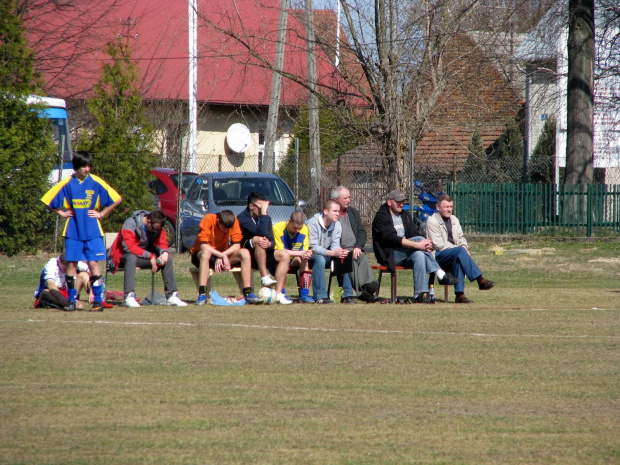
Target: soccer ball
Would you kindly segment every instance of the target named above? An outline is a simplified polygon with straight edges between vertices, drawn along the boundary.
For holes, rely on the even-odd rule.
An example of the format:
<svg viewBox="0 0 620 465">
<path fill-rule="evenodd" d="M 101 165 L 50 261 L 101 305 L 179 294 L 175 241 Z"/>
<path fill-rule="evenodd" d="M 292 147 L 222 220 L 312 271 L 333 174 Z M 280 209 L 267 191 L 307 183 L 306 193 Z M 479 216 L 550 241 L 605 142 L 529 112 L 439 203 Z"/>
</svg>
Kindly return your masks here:
<svg viewBox="0 0 620 465">
<path fill-rule="evenodd" d="M 268 305 L 276 302 L 276 299 L 277 295 L 275 290 L 269 287 L 262 287 L 258 292 L 258 297 L 262 299 L 264 304 Z"/>
</svg>

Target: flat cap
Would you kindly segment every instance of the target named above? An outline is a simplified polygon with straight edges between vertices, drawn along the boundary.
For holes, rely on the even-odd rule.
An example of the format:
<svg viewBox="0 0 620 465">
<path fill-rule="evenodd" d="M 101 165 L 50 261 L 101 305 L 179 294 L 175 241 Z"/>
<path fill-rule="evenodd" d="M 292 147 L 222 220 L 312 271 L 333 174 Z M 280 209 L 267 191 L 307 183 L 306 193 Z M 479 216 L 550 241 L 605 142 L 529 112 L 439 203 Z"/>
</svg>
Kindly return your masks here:
<svg viewBox="0 0 620 465">
<path fill-rule="evenodd" d="M 398 190 L 393 190 L 388 194 L 388 199 L 391 199 L 399 202 L 408 200 L 406 195 L 402 192 Z"/>
</svg>

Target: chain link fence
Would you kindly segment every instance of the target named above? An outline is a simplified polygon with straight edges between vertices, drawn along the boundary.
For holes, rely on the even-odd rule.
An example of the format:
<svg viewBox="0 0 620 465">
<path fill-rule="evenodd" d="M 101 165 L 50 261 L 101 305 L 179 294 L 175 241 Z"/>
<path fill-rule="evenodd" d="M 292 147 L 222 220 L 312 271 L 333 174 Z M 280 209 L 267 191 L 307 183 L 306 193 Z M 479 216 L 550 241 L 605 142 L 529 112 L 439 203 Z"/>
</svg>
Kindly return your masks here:
<svg viewBox="0 0 620 465">
<path fill-rule="evenodd" d="M 416 160 L 411 165 L 410 160 L 403 160 L 399 163 L 381 158 L 377 153 L 360 151 L 352 155 L 347 154 L 322 165 L 320 174 L 313 181 L 309 154 L 290 154 L 278 160 L 276 174 L 283 178 L 293 191 L 297 199 L 308 203 L 304 210 L 308 218 L 319 210 L 323 202 L 329 198 L 331 189 L 342 184 L 351 191 L 352 205 L 360 211 L 365 227 L 369 230 L 375 213 L 386 198 L 389 191 L 395 188 L 401 189 L 409 196 L 412 206 L 420 206 L 419 190 L 412 185 L 412 180 L 421 182 L 425 190 L 435 195 L 446 190 L 448 186 L 476 183 L 497 184 L 519 183 L 552 184 L 556 175 L 553 158 L 530 160 L 524 175 L 523 160 L 505 160 L 488 157 L 484 160 L 448 160 L 444 157 L 427 157 Z M 226 171 L 263 171 L 261 156 L 233 155 L 199 155 L 192 161 L 180 157 L 147 155 L 146 160 L 134 154 L 96 154 L 94 156 L 95 162 L 92 173 L 104 178 L 125 200 L 117 210 L 114 224 L 104 222 L 105 230 L 118 230 L 125 219 L 136 209 L 152 210 L 156 205 L 156 192 L 148 188 L 156 178 L 151 172 L 151 168 L 160 167 L 199 173 Z M 596 171 L 597 183 L 620 183 L 618 168 Z M 50 237 L 49 250 L 62 245 L 60 224 L 55 237 Z M 115 174 L 109 167 L 122 168 L 122 174 Z M 57 180 L 56 171 L 50 175 L 50 182 Z M 69 175 L 73 172 L 69 169 L 62 174 Z M 563 169 L 559 171 L 561 180 Z"/>
</svg>

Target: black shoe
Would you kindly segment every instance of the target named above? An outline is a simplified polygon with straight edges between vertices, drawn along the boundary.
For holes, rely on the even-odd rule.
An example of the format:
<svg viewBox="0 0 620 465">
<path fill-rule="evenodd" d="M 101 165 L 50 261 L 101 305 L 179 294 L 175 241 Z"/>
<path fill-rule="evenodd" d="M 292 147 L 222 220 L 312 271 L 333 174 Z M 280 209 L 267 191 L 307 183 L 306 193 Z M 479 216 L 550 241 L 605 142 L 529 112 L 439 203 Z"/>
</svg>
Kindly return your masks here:
<svg viewBox="0 0 620 465">
<path fill-rule="evenodd" d="M 375 296 L 369 293 L 364 290 L 362 290 L 358 296 L 358 299 L 365 302 L 368 302 Z"/>
<path fill-rule="evenodd" d="M 379 285 L 378 281 L 373 281 L 369 283 L 368 283 L 361 287 L 362 290 L 372 295 L 374 295 L 377 291 L 379 289 Z"/>
<path fill-rule="evenodd" d="M 443 279 L 439 279 L 438 282 L 441 285 L 456 285 L 459 281 L 459 279 L 455 277 L 448 273 L 446 273 Z"/>
<path fill-rule="evenodd" d="M 385 299 L 379 296 L 372 296 L 371 299 L 370 299 L 366 302 L 370 304 L 375 303 L 386 303 L 383 301 L 388 300 L 389 303 L 390 302 L 392 302 L 387 299 Z"/>
<path fill-rule="evenodd" d="M 91 307 L 90 311 L 93 312 L 103 312 L 104 308 L 102 303 L 100 302 L 94 302 Z"/>
<path fill-rule="evenodd" d="M 415 296 L 414 301 L 415 303 L 419 303 L 430 304 L 431 302 L 430 298 L 430 294 L 427 292 L 422 292 L 424 293 L 420 293 L 416 298 Z"/>
<path fill-rule="evenodd" d="M 333 304 L 334 302 L 334 301 L 328 298 L 322 298 L 324 299 L 319 299 L 315 300 L 315 304 Z"/>
<path fill-rule="evenodd" d="M 74 301 L 70 301 L 68 305 L 62 309 L 65 311 L 72 312 L 72 311 L 76 311 L 76 302 Z"/>
<path fill-rule="evenodd" d="M 349 297 L 345 297 L 341 298 L 341 303 L 344 304 L 356 304 L 354 297 L 350 296 Z"/>
</svg>

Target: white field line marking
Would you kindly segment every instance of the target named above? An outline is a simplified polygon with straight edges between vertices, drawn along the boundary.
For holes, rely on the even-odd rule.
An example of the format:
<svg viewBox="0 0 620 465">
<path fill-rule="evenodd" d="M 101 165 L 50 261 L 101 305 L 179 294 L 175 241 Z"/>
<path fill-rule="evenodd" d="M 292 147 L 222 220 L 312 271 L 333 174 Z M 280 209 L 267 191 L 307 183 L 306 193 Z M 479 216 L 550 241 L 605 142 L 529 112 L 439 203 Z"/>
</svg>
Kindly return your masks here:
<svg viewBox="0 0 620 465">
<path fill-rule="evenodd" d="M 120 325 L 132 325 L 139 326 L 143 325 L 162 326 L 197 326 L 193 323 L 187 323 L 181 322 L 177 323 L 155 322 L 142 322 L 120 321 L 113 321 L 95 320 L 91 321 L 85 320 L 54 320 L 32 319 L 28 319 L 28 322 L 38 323 L 49 322 L 67 323 L 90 324 L 97 324 Z"/>
<path fill-rule="evenodd" d="M 289 326 L 261 325 L 226 323 L 205 324 L 187 323 L 181 322 L 177 323 L 155 322 L 108 321 L 100 320 L 86 321 L 88 320 L 58 320 L 28 319 L 27 322 L 36 323 L 61 323 L 94 324 L 143 326 L 205 326 L 273 330 L 298 331 L 327 332 L 382 334 L 427 335 L 460 336 L 487 337 L 492 338 L 532 338 L 585 339 L 589 338 L 608 339 L 620 339 L 620 336 L 578 335 L 512 334 L 504 334 L 461 332 L 423 331 L 385 330 L 309 327 Z M 14 320 L 1 320 L 4 321 L 16 321 Z"/>
<path fill-rule="evenodd" d="M 300 331 L 333 332 L 362 333 L 389 334 L 411 334 L 434 335 L 470 336 L 479 337 L 483 337 L 498 338 L 502 337 L 506 338 L 510 337 L 539 338 L 591 338 L 620 339 L 620 336 L 561 335 L 546 335 L 524 334 L 504 334 L 455 332 L 427 331 L 380 330 L 364 329 L 328 328 L 303 327 L 276 326 L 237 324 L 214 324 L 210 326 L 233 327 L 237 327 L 257 329 Z"/>
</svg>

